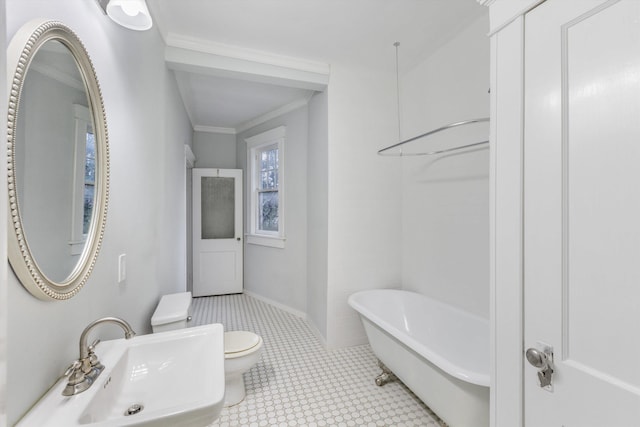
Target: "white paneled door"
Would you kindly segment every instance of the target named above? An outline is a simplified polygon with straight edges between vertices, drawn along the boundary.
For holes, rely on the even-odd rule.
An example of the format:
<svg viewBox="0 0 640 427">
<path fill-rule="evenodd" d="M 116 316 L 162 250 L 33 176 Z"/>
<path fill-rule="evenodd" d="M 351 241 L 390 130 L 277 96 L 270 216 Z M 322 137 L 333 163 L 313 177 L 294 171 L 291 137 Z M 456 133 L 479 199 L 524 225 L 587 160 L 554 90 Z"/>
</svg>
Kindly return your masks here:
<svg viewBox="0 0 640 427">
<path fill-rule="evenodd" d="M 203 296 L 239 293 L 243 291 L 243 255 L 242 232 L 243 207 L 242 186 L 242 170 L 226 169 L 193 168 L 193 296 Z"/>
<path fill-rule="evenodd" d="M 549 0 L 527 14 L 525 20 L 525 110 L 524 161 L 525 345 L 531 363 L 525 362 L 525 426 L 622 427 L 640 426 L 640 1 Z M 550 350 L 545 363 L 544 349 Z"/>
</svg>

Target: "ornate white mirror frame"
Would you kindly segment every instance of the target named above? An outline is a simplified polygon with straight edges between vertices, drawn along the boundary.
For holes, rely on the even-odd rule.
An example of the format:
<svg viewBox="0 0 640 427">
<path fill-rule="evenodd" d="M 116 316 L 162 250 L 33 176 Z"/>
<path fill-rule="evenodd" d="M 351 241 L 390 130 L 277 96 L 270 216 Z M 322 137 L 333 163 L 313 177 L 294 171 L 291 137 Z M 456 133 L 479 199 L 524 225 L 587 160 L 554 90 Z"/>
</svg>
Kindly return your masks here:
<svg viewBox="0 0 640 427">
<path fill-rule="evenodd" d="M 37 298 L 45 300 L 66 300 L 77 294 L 87 281 L 94 267 L 101 245 L 104 233 L 109 191 L 109 154 L 106 118 L 101 91 L 92 62 L 83 44 L 73 31 L 60 22 L 37 20 L 25 24 L 14 36 L 7 50 L 8 82 L 9 101 L 7 127 L 8 195 L 9 220 L 8 243 L 8 256 L 12 269 L 25 288 Z M 18 168 L 23 165 L 16 163 L 16 149 L 20 141 L 17 137 L 22 128 L 17 124 L 21 113 L 19 108 L 25 80 L 34 56 L 45 43 L 51 41 L 58 42 L 68 49 L 73 57 L 83 81 L 93 133 L 95 137 L 95 181 L 93 205 L 84 245 L 77 255 L 78 260 L 64 279 L 50 279 L 33 254 L 27 238 L 32 231 L 24 228 L 21 200 L 18 193 Z"/>
</svg>

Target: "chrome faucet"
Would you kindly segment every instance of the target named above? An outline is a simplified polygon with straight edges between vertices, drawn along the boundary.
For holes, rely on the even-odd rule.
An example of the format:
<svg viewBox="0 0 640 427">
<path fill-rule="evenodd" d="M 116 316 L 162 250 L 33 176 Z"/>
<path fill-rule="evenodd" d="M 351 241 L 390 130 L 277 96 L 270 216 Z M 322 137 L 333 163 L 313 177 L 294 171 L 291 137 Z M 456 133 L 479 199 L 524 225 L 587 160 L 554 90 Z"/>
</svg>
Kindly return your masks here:
<svg viewBox="0 0 640 427">
<path fill-rule="evenodd" d="M 70 396 L 81 393 L 89 388 L 95 381 L 104 369 L 104 365 L 100 363 L 97 356 L 94 351 L 96 346 L 101 341 L 97 340 L 90 345 L 87 345 L 88 334 L 95 327 L 103 323 L 114 323 L 120 326 L 124 330 L 126 339 L 134 338 L 135 333 L 129 324 L 122 319 L 114 317 L 105 317 L 91 322 L 83 331 L 81 335 L 79 344 L 80 356 L 78 360 L 74 361 L 65 374 L 69 376 L 69 381 L 62 393 L 65 396 Z"/>
</svg>

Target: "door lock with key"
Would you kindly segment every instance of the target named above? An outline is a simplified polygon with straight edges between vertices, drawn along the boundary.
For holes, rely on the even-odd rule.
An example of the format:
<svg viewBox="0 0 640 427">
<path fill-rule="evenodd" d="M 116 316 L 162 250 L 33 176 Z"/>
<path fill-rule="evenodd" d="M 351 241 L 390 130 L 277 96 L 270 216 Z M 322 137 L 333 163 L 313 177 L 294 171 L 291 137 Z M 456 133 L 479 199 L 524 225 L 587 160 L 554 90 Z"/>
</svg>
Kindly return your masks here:
<svg viewBox="0 0 640 427">
<path fill-rule="evenodd" d="M 540 350 L 535 348 L 531 348 L 527 349 L 525 354 L 528 362 L 538 369 L 538 374 L 539 385 L 546 390 L 553 391 L 552 383 L 553 365 L 553 348 L 543 344 L 544 349 Z"/>
</svg>

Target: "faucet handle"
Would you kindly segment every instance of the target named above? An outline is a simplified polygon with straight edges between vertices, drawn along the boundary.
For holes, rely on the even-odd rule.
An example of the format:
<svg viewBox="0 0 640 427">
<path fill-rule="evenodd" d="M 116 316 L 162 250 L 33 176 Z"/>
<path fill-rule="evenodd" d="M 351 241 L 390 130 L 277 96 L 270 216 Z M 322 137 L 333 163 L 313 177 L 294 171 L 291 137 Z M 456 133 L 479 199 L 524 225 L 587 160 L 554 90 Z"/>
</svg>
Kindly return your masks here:
<svg viewBox="0 0 640 427">
<path fill-rule="evenodd" d="M 65 376 L 69 375 L 68 382 L 62 392 L 62 396 L 71 396 L 87 389 L 91 385 L 92 381 L 89 381 L 82 368 L 84 364 L 79 360 L 75 360 L 69 367 L 65 373 Z"/>
<path fill-rule="evenodd" d="M 100 362 L 94 350 L 96 346 L 100 343 L 100 339 L 96 339 L 89 347 L 88 345 L 88 355 L 89 363 L 92 368 L 96 368 L 100 370 L 100 371 L 105 368 L 104 367 Z"/>
<path fill-rule="evenodd" d="M 81 363 L 79 360 L 74 360 L 70 366 L 66 369 L 63 375 L 63 376 L 67 377 L 74 373 L 74 372 L 80 368 L 82 364 Z"/>
</svg>

